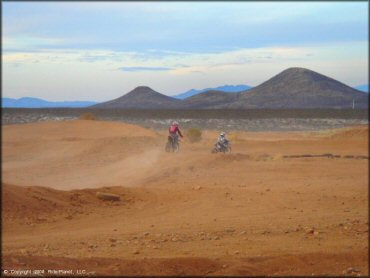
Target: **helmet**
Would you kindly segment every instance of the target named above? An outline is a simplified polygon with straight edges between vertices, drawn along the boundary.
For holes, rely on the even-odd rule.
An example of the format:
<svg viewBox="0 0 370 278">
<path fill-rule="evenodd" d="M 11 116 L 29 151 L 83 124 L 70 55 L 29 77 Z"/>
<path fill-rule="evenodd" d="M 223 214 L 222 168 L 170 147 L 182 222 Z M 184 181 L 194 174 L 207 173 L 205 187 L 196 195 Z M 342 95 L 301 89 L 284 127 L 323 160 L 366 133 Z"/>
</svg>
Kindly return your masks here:
<svg viewBox="0 0 370 278">
<path fill-rule="evenodd" d="M 221 132 L 220 135 L 220 136 L 224 137 L 226 135 L 225 132 Z"/>
<path fill-rule="evenodd" d="M 179 126 L 179 123 L 176 121 L 175 121 L 171 124 L 175 126 Z"/>
</svg>

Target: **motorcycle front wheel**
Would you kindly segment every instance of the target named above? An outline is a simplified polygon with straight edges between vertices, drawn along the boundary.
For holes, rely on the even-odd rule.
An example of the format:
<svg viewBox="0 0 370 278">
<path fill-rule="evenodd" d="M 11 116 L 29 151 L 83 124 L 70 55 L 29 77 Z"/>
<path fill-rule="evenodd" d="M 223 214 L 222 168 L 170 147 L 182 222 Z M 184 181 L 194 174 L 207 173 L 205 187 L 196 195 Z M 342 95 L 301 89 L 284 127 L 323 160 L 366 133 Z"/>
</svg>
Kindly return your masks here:
<svg viewBox="0 0 370 278">
<path fill-rule="evenodd" d="M 170 152 L 172 150 L 172 146 L 171 142 L 167 142 L 165 147 L 165 151 L 168 152 Z"/>
<path fill-rule="evenodd" d="M 173 152 L 179 152 L 179 144 L 178 143 L 174 143 L 172 147 Z"/>
</svg>

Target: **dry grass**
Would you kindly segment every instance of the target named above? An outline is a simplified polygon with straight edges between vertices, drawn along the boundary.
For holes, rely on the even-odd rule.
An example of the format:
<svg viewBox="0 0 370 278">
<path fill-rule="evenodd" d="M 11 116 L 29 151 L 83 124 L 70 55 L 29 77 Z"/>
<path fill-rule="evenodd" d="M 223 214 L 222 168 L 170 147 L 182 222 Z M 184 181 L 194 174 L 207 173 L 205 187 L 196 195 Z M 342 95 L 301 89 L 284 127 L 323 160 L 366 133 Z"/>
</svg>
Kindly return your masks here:
<svg viewBox="0 0 370 278">
<path fill-rule="evenodd" d="M 202 131 L 199 129 L 195 128 L 191 128 L 187 130 L 186 134 L 188 138 L 191 143 L 199 142 L 202 138 Z"/>
<path fill-rule="evenodd" d="M 97 120 L 96 116 L 92 113 L 90 112 L 85 112 L 87 113 L 83 113 L 79 118 L 79 119 L 84 120 Z"/>
</svg>

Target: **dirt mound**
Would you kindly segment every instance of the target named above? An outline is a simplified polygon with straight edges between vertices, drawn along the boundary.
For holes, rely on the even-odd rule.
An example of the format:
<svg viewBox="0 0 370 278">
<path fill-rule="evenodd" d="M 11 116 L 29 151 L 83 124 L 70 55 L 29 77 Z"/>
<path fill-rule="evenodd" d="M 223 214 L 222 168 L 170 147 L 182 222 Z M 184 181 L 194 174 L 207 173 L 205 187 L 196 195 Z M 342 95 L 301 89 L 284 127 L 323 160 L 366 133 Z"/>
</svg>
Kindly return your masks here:
<svg viewBox="0 0 370 278">
<path fill-rule="evenodd" d="M 3 139 L 5 142 L 10 138 L 15 141 L 28 139 L 29 140 L 36 139 L 40 140 L 51 139 L 59 139 L 64 138 L 72 140 L 77 139 L 94 139 L 112 137 L 138 137 L 142 136 L 151 137 L 155 137 L 156 133 L 148 129 L 135 125 L 119 122 L 100 121 L 80 120 L 74 120 L 70 121 L 61 121 L 45 122 L 17 125 L 11 125 L 3 126 L 4 135 Z"/>
<path fill-rule="evenodd" d="M 82 214 L 85 212 L 91 212 L 97 209 L 112 206 L 128 204 L 132 197 L 128 190 L 122 187 L 112 188 L 88 189 L 66 191 L 37 186 L 29 186 L 25 187 L 21 186 L 6 184 L 2 184 L 2 215 L 4 220 L 13 219 L 26 219 L 31 222 L 48 222 L 52 217 L 59 216 L 63 216 L 71 218 L 74 214 Z M 123 199 L 114 203 L 102 200 L 97 197 L 98 191 L 119 196 Z"/>
<path fill-rule="evenodd" d="M 33 124 L 4 126 L 3 131 L 3 160 L 7 161 L 3 168 L 3 181 L 10 184 L 15 184 L 24 186 L 31 185 L 45 186 L 60 189 L 88 188 L 120 185 L 125 181 L 129 181 L 138 176 L 135 171 L 144 171 L 155 163 L 161 138 L 153 131 L 138 126 L 121 123 L 81 120 L 76 121 L 39 123 Z M 16 174 L 22 171 L 22 176 Z"/>
<path fill-rule="evenodd" d="M 35 187 L 23 187 L 7 184 L 2 184 L 2 211 L 4 219 L 11 217 L 17 217 L 26 218 L 32 216 L 36 216 L 43 212 L 51 212 L 69 206 L 68 197 L 71 194 L 67 192 L 59 192 L 51 188 Z"/>
<path fill-rule="evenodd" d="M 354 127 L 350 128 L 347 128 L 339 130 L 334 131 L 334 134 L 330 136 L 330 138 L 337 139 L 341 139 L 346 140 L 344 139 L 363 140 L 368 140 L 369 136 L 369 127 L 368 125 L 365 125 L 361 126 Z"/>
</svg>

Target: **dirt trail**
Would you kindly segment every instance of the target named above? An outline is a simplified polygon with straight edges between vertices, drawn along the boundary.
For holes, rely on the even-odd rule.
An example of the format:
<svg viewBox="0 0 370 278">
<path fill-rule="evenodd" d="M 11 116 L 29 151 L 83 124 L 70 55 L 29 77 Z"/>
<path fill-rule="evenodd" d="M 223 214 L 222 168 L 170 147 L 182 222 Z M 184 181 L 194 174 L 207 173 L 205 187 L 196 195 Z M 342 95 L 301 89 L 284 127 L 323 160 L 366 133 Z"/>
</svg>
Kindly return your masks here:
<svg viewBox="0 0 370 278">
<path fill-rule="evenodd" d="M 201 142 L 192 144 L 183 139 L 180 153 L 170 154 L 163 151 L 165 134 L 126 124 L 92 121 L 71 121 L 7 126 L 3 128 L 3 183 L 2 187 L 3 245 L 3 269 L 81 269 L 101 275 L 356 275 L 368 275 L 368 125 L 328 132 L 306 133 L 255 133 L 237 132 L 228 134 L 232 141 L 233 153 L 227 155 L 210 153 L 217 131 L 205 131 Z M 101 201 L 95 195 L 98 191 L 121 195 L 121 202 Z"/>
</svg>

